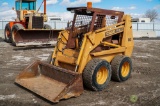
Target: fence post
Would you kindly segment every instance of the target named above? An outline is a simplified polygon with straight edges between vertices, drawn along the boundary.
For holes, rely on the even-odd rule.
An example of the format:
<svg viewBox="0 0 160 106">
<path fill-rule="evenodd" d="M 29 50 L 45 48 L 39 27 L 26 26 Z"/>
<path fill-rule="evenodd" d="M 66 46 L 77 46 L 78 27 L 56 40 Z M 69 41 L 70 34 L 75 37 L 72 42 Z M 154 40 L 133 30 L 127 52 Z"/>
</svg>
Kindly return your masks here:
<svg viewBox="0 0 160 106">
<path fill-rule="evenodd" d="M 56 29 L 56 22 L 55 20 L 54 24 L 54 26 L 55 24 L 54 29 Z"/>
<path fill-rule="evenodd" d="M 153 22 L 153 30 L 153 32 L 155 28 L 154 27 L 155 27 Z"/>
<path fill-rule="evenodd" d="M 137 32 L 138 30 L 138 21 L 137 23 Z"/>
<path fill-rule="evenodd" d="M 0 26 L 2 26 L 2 21 L 0 19 L 0 23 L 1 25 Z M 0 30 L 2 29 L 1 27 Z"/>
<path fill-rule="evenodd" d="M 3 26 L 3 19 L 2 22 L 2 31 L 4 29 Z"/>
</svg>

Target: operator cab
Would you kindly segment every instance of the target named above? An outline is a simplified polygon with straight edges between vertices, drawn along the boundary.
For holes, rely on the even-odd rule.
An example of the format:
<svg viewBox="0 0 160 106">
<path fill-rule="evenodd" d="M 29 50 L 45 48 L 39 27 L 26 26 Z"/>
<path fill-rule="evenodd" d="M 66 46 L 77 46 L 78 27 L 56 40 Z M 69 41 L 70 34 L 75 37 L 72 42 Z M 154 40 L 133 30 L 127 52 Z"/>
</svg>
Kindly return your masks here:
<svg viewBox="0 0 160 106">
<path fill-rule="evenodd" d="M 36 0 L 16 0 L 15 3 L 16 10 L 36 10 Z"/>
<path fill-rule="evenodd" d="M 77 47 L 77 48 L 81 47 L 82 42 L 83 40 L 84 34 L 94 31 L 103 30 L 101 29 L 107 27 L 105 26 L 110 26 L 118 23 L 122 21 L 123 20 L 121 20 L 124 14 L 124 12 L 111 10 L 107 10 L 98 8 L 92 8 L 91 4 L 89 7 L 87 4 L 87 7 L 70 7 L 66 9 L 72 13 L 74 13 L 74 17 L 72 22 L 71 24 L 73 25 L 68 25 L 69 27 L 69 36 L 68 41 L 66 47 L 67 48 L 73 49 Z M 116 44 L 119 37 L 119 33 L 117 36 L 116 34 L 113 36 L 111 36 L 104 39 L 104 41 L 107 41 L 111 43 L 112 41 L 116 39 Z M 78 44 L 75 43 L 78 42 Z"/>
</svg>

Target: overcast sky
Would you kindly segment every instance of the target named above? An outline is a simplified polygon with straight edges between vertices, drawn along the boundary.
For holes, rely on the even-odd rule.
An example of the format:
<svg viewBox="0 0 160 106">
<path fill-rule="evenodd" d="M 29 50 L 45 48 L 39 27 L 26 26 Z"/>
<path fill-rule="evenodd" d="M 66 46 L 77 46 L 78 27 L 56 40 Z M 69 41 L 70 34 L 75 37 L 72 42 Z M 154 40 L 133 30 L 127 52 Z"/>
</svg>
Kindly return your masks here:
<svg viewBox="0 0 160 106">
<path fill-rule="evenodd" d="M 143 16 L 146 11 L 146 10 L 151 9 L 155 9 L 160 15 L 160 0 L 47 0 L 47 14 L 50 16 L 54 16 L 52 15 L 59 16 L 60 16 L 64 18 L 64 20 L 68 20 L 72 19 L 72 15 L 71 13 L 66 11 L 66 7 L 84 6 L 86 6 L 86 2 L 88 1 L 92 1 L 93 3 L 93 7 L 106 9 L 110 9 L 123 11 L 127 14 L 129 14 L 133 17 L 139 17 Z M 14 2 L 16 1 L 14 0 L 0 0 L 0 20 L 6 20 L 11 19 L 11 18 L 16 16 L 16 14 L 14 10 L 11 8 L 15 6 Z M 42 1 L 43 0 L 37 0 L 37 9 L 38 9 Z M 40 11 L 43 11 L 43 8 L 41 8 Z"/>
</svg>

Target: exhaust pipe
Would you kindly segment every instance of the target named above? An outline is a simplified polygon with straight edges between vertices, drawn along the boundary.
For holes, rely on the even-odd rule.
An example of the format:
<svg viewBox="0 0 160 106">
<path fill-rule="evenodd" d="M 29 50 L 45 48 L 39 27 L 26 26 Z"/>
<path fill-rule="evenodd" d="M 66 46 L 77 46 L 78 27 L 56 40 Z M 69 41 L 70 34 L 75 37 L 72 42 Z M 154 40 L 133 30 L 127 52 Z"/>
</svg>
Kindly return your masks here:
<svg viewBox="0 0 160 106">
<path fill-rule="evenodd" d="M 46 0 L 44 0 L 44 15 L 46 15 Z"/>
</svg>

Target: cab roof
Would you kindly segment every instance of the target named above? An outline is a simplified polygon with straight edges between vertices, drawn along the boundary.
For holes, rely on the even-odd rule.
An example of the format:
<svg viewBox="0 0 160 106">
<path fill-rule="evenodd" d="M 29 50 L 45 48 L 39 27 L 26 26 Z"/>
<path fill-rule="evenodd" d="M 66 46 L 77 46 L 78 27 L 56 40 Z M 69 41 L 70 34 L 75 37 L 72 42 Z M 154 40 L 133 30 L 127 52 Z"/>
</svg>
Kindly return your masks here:
<svg viewBox="0 0 160 106">
<path fill-rule="evenodd" d="M 125 13 L 121 11 L 109 10 L 105 9 L 95 8 L 81 7 L 70 7 L 68 8 L 67 9 L 67 10 L 73 12 L 77 14 L 88 15 L 93 15 L 95 13 L 103 15 L 114 15 L 112 16 L 122 15 Z"/>
</svg>

